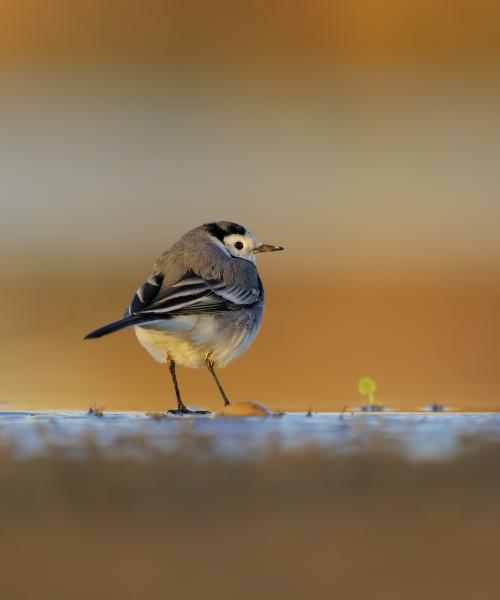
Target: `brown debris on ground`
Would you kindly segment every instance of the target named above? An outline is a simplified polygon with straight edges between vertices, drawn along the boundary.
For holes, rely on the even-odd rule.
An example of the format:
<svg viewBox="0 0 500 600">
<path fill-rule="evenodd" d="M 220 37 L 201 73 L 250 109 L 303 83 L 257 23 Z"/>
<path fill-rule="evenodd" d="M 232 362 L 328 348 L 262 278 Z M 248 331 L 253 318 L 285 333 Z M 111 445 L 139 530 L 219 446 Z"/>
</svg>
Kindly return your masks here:
<svg viewBox="0 0 500 600">
<path fill-rule="evenodd" d="M 102 417 L 104 415 L 104 411 L 105 405 L 98 405 L 94 404 L 90 406 L 88 410 L 88 414 L 91 415 L 98 417 Z"/>
<path fill-rule="evenodd" d="M 259 402 L 240 402 L 238 403 L 231 403 L 230 405 L 226 406 L 215 414 L 216 417 L 267 417 L 273 415 L 272 411 Z"/>
</svg>

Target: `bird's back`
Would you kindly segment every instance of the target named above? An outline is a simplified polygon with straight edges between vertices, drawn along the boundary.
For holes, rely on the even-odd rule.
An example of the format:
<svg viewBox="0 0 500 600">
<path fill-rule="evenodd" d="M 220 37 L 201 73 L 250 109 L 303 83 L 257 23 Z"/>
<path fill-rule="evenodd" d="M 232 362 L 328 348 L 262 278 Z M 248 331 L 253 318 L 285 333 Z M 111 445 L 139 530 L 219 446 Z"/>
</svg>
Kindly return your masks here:
<svg viewBox="0 0 500 600">
<path fill-rule="evenodd" d="M 207 280 L 223 281 L 229 286 L 236 286 L 242 288 L 252 288 L 259 287 L 259 278 L 256 265 L 249 261 L 228 256 L 222 245 L 216 245 L 203 227 L 198 227 L 185 234 L 182 238 L 160 256 L 154 264 L 153 273 L 161 273 L 164 277 L 163 287 L 168 287 L 175 284 L 189 271 Z"/>
</svg>

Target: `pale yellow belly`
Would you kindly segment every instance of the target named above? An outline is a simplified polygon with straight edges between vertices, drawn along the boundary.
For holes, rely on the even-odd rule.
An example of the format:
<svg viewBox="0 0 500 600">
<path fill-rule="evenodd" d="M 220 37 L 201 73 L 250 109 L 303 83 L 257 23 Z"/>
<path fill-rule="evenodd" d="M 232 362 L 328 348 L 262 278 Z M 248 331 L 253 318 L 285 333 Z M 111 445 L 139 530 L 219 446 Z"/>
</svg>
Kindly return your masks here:
<svg viewBox="0 0 500 600">
<path fill-rule="evenodd" d="M 210 349 L 206 346 L 194 344 L 184 333 L 174 333 L 150 329 L 146 329 L 139 327 L 135 327 L 136 335 L 139 341 L 156 360 L 162 363 L 166 362 L 169 356 L 173 360 L 179 365 L 192 368 L 200 368 L 205 366 L 207 356 L 210 354 Z"/>
</svg>

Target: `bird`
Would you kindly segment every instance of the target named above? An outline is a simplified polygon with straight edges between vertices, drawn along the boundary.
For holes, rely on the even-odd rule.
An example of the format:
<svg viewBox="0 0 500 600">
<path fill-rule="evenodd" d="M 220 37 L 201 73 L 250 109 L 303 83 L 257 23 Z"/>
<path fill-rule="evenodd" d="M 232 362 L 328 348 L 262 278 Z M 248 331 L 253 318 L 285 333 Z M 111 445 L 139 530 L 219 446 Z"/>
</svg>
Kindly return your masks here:
<svg viewBox="0 0 500 600">
<path fill-rule="evenodd" d="M 218 221 L 204 224 L 189 231 L 157 259 L 147 280 L 135 293 L 122 318 L 90 332 L 84 339 L 100 338 L 119 330 L 133 327 L 138 341 L 157 362 L 166 364 L 170 372 L 178 407 L 167 412 L 174 415 L 208 414 L 208 411 L 188 409 L 182 399 L 176 373 L 176 365 L 191 368 L 207 368 L 214 380 L 226 407 L 230 402 L 215 369 L 225 367 L 249 348 L 260 329 L 264 311 L 265 293 L 256 265 L 256 258 L 260 253 L 281 251 L 284 247 L 259 242 L 249 229 L 229 221 Z"/>
</svg>

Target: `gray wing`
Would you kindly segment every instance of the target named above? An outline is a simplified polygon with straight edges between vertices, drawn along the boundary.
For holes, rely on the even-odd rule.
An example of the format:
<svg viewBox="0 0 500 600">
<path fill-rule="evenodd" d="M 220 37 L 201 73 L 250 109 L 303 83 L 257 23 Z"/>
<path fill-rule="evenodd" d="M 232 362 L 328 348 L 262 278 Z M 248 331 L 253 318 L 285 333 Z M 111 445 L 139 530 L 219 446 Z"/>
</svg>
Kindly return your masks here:
<svg viewBox="0 0 500 600">
<path fill-rule="evenodd" d="M 182 279 L 170 286 L 163 286 L 164 278 L 160 275 L 153 276 L 142 286 L 137 291 L 126 313 L 128 315 L 143 315 L 148 319 L 156 317 L 167 318 L 180 315 L 199 314 L 229 310 L 236 310 L 254 305 L 262 299 L 262 287 L 259 280 L 258 287 L 242 287 L 235 285 L 228 285 L 221 281 L 215 280 L 207 280 L 189 271 Z"/>
</svg>

